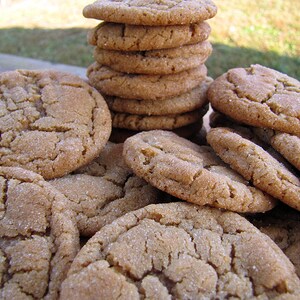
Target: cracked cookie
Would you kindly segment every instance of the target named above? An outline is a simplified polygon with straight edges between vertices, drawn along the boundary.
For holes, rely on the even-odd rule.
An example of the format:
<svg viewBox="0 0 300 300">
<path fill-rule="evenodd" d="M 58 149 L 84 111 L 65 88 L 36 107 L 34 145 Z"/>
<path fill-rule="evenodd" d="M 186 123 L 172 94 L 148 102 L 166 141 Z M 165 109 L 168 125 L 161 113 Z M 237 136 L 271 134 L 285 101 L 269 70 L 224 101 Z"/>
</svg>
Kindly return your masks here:
<svg viewBox="0 0 300 300">
<path fill-rule="evenodd" d="M 18 70 L 0 74 L 0 166 L 17 166 L 25 168 L 40 174 L 47 179 L 62 176 L 91 161 L 94 157 L 98 156 L 108 139 L 111 131 L 111 116 L 106 103 L 100 94 L 83 80 L 73 75 L 55 71 L 40 71 Z"/>
<path fill-rule="evenodd" d="M 300 277 L 300 255 L 299 257 L 300 249 L 300 214 L 295 210 L 287 206 L 283 205 L 278 205 L 276 208 L 262 215 L 258 214 L 253 216 L 247 216 L 248 220 L 258 228 L 262 232 L 270 237 L 274 241 L 290 260 L 295 267 L 298 277 Z"/>
<path fill-rule="evenodd" d="M 132 130 L 153 130 L 157 129 L 166 130 L 171 130 L 175 129 L 202 121 L 202 117 L 204 116 L 208 109 L 208 104 L 204 107 L 193 111 L 180 114 L 160 115 L 143 115 L 120 113 L 116 113 L 112 111 L 112 123 L 114 128 L 122 128 Z"/>
<path fill-rule="evenodd" d="M 104 22 L 89 31 L 87 37 L 88 43 L 99 48 L 108 50 L 127 51 L 142 51 L 160 49 L 166 49 L 178 47 L 189 44 L 195 44 L 206 40 L 210 36 L 211 29 L 208 23 L 204 22 L 198 24 L 194 24 L 173 26 L 138 26 L 125 24 L 111 23 Z"/>
<path fill-rule="evenodd" d="M 96 62 L 88 67 L 87 74 L 90 83 L 102 93 L 108 95 L 131 99 L 150 100 L 163 100 L 174 97 L 187 92 L 200 84 L 204 81 L 206 77 L 207 69 L 205 65 L 175 74 L 163 75 L 152 75 L 128 74 L 115 71 L 110 68 L 101 65 Z"/>
<path fill-rule="evenodd" d="M 269 144 L 276 150 L 284 157 L 294 166 L 300 171 L 300 139 L 298 136 L 290 134 L 272 130 L 273 129 L 261 128 L 255 128 L 254 131 L 263 141 Z"/>
<path fill-rule="evenodd" d="M 70 201 L 70 206 L 76 214 L 76 219 L 78 228 L 81 235 L 88 236 L 92 236 L 105 225 L 110 223 L 115 219 L 130 211 L 136 210 L 149 204 L 158 203 L 161 193 L 156 189 L 134 174 L 126 165 L 122 157 L 123 144 L 113 144 L 109 142 L 105 147 L 98 158 L 86 166 L 75 171 L 76 174 L 70 175 L 50 181 L 51 184 L 67 197 Z"/>
<path fill-rule="evenodd" d="M 128 165 L 136 174 L 150 183 L 154 186 L 178 198 L 200 205 L 207 205 L 239 212 L 263 212 L 269 210 L 275 206 L 276 200 L 253 186 L 219 159 L 210 147 L 206 146 L 199 146 L 183 138 L 178 137 L 176 134 L 165 131 L 156 130 L 137 134 L 127 139 L 124 143 L 124 149 L 123 154 L 125 161 Z"/>
<path fill-rule="evenodd" d="M 215 80 L 210 86 L 208 93 L 208 97 L 213 107 L 231 118 L 243 123 L 257 127 L 264 127 L 300 136 L 300 82 L 297 80 L 277 71 L 258 65 L 253 65 L 248 68 L 240 68 L 232 69 Z"/>
<path fill-rule="evenodd" d="M 89 299 L 93 298 L 110 299 L 273 299 L 296 299 L 299 295 L 300 282 L 291 263 L 276 244 L 243 217 L 235 213 L 180 202 L 174 203 L 151 205 L 136 211 L 129 213 L 103 228 L 93 236 L 81 250 L 75 259 L 65 280 L 62 285 L 61 299 Z"/>
<path fill-rule="evenodd" d="M 205 77 L 207 78 L 198 86 L 188 92 L 172 98 L 164 100 L 160 100 L 159 105 L 157 105 L 157 101 L 145 100 L 123 99 L 125 98 L 114 97 L 103 95 L 105 100 L 112 111 L 116 112 L 132 114 L 145 115 L 160 115 L 163 113 L 164 115 L 175 114 L 179 114 L 198 109 L 206 105 L 208 101 L 206 94 L 208 87 L 213 80 L 209 77 Z"/>
<path fill-rule="evenodd" d="M 65 277 L 72 261 L 79 250 L 79 237 L 73 212 L 69 209 L 67 199 L 39 175 L 30 171 L 14 167 L 0 167 L 1 214 L 0 227 L 0 280 L 1 284 L 0 299 L 57 299 L 62 281 Z"/>
<path fill-rule="evenodd" d="M 209 131 L 207 135 L 207 141 L 222 160 L 227 163 L 247 180 L 251 181 L 253 185 L 294 208 L 300 211 L 300 182 L 298 178 L 285 167 L 275 159 L 262 148 L 256 144 L 244 138 L 230 129 L 226 128 L 214 128 Z"/>
<path fill-rule="evenodd" d="M 207 40 L 205 42 L 169 49 L 146 51 L 140 52 L 133 51 L 129 52 L 101 49 L 97 47 L 94 50 L 94 57 L 97 62 L 102 65 L 108 66 L 112 69 L 119 72 L 139 74 L 162 75 L 179 73 L 180 72 L 197 67 L 204 63 L 210 55 L 212 51 L 212 46 Z"/>
<path fill-rule="evenodd" d="M 117 23 L 121 23 L 141 25 L 167 25 L 188 24 L 200 22 L 211 18 L 215 16 L 217 12 L 217 6 L 210 0 L 188 0 L 182 1 L 178 0 L 156 1 L 158 0 L 147 1 L 127 0 L 129 1 L 100 0 L 102 1 L 97 1 L 84 7 L 83 12 L 84 17 L 97 19 Z"/>
</svg>

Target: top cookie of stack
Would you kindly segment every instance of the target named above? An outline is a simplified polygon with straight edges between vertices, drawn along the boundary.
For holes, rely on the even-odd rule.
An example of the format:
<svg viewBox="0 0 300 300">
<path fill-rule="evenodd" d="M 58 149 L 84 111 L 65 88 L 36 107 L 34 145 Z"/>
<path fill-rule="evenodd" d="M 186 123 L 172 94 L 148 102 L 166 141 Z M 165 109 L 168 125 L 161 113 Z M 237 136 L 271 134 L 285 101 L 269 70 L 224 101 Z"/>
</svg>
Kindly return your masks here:
<svg viewBox="0 0 300 300">
<path fill-rule="evenodd" d="M 106 0 L 95 2 L 85 7 L 82 14 L 86 17 L 104 20 L 100 24 L 89 32 L 88 37 L 89 44 L 96 46 L 94 52 L 95 63 L 88 67 L 87 74 L 91 85 L 98 89 L 106 100 L 112 113 L 114 131 L 124 131 L 128 137 L 128 131 L 134 133 L 140 130 L 164 129 L 169 130 L 181 129 L 198 130 L 202 123 L 202 117 L 206 110 L 206 91 L 211 81 L 206 77 L 207 71 L 204 63 L 212 52 L 212 46 L 207 40 L 210 33 L 210 26 L 204 21 L 216 15 L 217 9 L 213 2 L 209 0 L 193 1 L 133 1 L 110 1 Z"/>
</svg>

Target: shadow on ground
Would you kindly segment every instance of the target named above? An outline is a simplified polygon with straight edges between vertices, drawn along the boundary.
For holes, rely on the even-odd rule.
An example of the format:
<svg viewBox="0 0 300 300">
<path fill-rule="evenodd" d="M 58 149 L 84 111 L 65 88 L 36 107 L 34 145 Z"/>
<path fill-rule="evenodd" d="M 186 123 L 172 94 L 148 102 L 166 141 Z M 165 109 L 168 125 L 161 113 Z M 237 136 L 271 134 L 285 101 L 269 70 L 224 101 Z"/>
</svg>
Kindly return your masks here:
<svg viewBox="0 0 300 300">
<path fill-rule="evenodd" d="M 84 28 L 56 29 L 34 29 L 12 28 L 0 29 L 0 52 L 10 54 L 46 60 L 53 62 L 87 67 L 93 60 L 92 55 L 93 51 L 92 47 L 87 44 L 86 37 L 88 29 Z M 206 63 L 209 75 L 215 78 L 231 68 L 238 67 L 244 67 L 258 63 L 275 69 L 285 73 L 295 78 L 300 79 L 300 57 L 295 57 L 281 56 L 274 52 L 264 52 L 249 48 L 231 47 L 223 44 L 213 43 L 214 50 L 212 55 Z"/>
</svg>

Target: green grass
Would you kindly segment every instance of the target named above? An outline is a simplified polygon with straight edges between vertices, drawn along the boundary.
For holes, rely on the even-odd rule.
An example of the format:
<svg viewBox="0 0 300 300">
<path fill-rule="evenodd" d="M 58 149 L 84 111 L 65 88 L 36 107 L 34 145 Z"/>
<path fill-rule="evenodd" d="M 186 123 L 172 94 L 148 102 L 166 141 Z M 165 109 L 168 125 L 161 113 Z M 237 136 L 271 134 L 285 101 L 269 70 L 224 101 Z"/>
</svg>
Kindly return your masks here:
<svg viewBox="0 0 300 300">
<path fill-rule="evenodd" d="M 299 19 L 300 1 L 288 0 L 263 0 L 259 1 L 239 0 L 214 0 L 218 7 L 218 15 L 209 21 L 212 28 L 210 40 L 215 48 L 207 63 L 209 74 L 213 77 L 220 75 L 230 68 L 249 65 L 254 63 L 258 63 L 278 70 L 288 74 L 293 77 L 300 79 L 300 24 Z M 92 52 L 92 47 L 87 44 L 86 37 L 88 29 L 94 27 L 99 21 L 85 19 L 82 15 L 83 6 L 93 1 L 64 1 L 52 0 L 51 2 L 43 0 L 39 1 L 28 0 L 18 1 L 6 0 L 6 5 L 0 8 L 0 52 L 41 59 L 86 67 L 93 61 Z"/>
</svg>

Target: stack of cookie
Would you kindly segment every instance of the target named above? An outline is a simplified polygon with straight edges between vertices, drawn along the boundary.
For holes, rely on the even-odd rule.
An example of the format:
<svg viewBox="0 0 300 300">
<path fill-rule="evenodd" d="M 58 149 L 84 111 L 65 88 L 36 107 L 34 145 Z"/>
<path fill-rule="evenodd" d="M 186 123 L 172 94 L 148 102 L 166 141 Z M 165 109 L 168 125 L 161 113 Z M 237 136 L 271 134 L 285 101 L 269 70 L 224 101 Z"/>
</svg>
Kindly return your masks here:
<svg viewBox="0 0 300 300">
<path fill-rule="evenodd" d="M 110 140 L 120 141 L 139 131 L 158 129 L 171 130 L 185 137 L 197 132 L 202 126 L 202 118 L 207 110 L 207 104 L 206 91 L 211 81 L 207 76 L 207 69 L 204 63 L 212 51 L 212 46 L 207 40 L 210 33 L 210 26 L 204 21 L 215 16 L 217 10 L 215 5 L 210 1 L 174 1 L 153 1 L 144 3 L 133 1 L 107 1 L 97 1 L 85 7 L 83 13 L 85 17 L 105 20 L 88 33 L 88 42 L 95 46 L 94 55 L 96 62 L 89 66 L 87 73 L 90 83 L 99 90 L 106 100 L 111 111 L 113 122 L 113 133 Z"/>
</svg>

